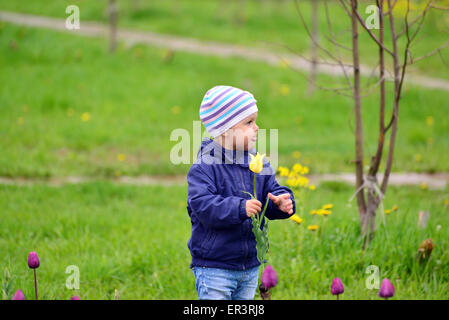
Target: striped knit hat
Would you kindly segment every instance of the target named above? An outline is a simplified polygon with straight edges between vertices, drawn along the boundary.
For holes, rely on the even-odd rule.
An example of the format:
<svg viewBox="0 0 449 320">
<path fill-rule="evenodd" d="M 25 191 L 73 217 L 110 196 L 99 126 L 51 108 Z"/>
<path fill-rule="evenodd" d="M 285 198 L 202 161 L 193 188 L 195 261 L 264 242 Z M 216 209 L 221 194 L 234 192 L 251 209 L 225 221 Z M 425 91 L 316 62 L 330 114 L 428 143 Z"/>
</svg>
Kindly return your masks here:
<svg viewBox="0 0 449 320">
<path fill-rule="evenodd" d="M 256 101 L 257 101 L 251 93 L 235 87 L 220 85 L 221 86 L 216 86 L 207 91 L 202 101 L 200 109 L 200 118 L 208 133 L 214 138 L 220 135 L 248 116 L 258 111 Z"/>
</svg>

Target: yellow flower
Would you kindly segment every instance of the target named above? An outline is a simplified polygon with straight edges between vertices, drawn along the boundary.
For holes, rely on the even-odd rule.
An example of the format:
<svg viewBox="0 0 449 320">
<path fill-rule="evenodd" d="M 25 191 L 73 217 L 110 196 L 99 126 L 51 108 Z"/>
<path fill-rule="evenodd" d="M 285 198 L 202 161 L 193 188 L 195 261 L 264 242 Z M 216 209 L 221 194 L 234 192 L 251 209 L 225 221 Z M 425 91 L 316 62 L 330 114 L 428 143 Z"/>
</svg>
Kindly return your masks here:
<svg viewBox="0 0 449 320">
<path fill-rule="evenodd" d="M 445 199 L 444 198 L 443 203 L 445 206 L 449 205 L 449 199 Z"/>
<path fill-rule="evenodd" d="M 309 173 L 309 168 L 306 166 L 304 166 L 302 171 L 301 174 L 305 174 Z"/>
<path fill-rule="evenodd" d="M 288 178 L 286 182 L 287 186 L 292 187 L 296 187 L 297 185 L 297 180 L 294 178 Z"/>
<path fill-rule="evenodd" d="M 287 167 L 279 166 L 278 170 L 281 177 L 286 176 L 290 175 L 289 174 L 289 169 Z"/>
<path fill-rule="evenodd" d="M 395 205 L 392 207 L 392 211 L 397 211 L 398 210 L 398 206 L 396 205 Z"/>
<path fill-rule="evenodd" d="M 329 209 L 333 208 L 333 204 L 326 204 L 321 207 L 324 209 Z"/>
<path fill-rule="evenodd" d="M 301 154 L 299 151 L 294 151 L 292 154 L 293 158 L 295 159 L 299 159 Z"/>
<path fill-rule="evenodd" d="M 327 216 L 332 213 L 330 210 L 320 209 L 318 212 L 319 215 Z"/>
<path fill-rule="evenodd" d="M 298 173 L 298 172 L 302 171 L 303 168 L 301 164 L 297 163 L 293 165 L 292 169 L 294 173 Z"/>
<path fill-rule="evenodd" d="M 385 212 L 384 213 L 388 215 L 389 214 L 391 213 L 391 209 L 387 209 L 383 211 Z"/>
<path fill-rule="evenodd" d="M 81 119 L 82 121 L 86 122 L 90 120 L 91 116 L 89 112 L 84 112 L 83 114 L 82 112 Z"/>
<path fill-rule="evenodd" d="M 318 229 L 318 225 L 310 225 L 306 228 L 311 231 L 316 231 Z"/>
<path fill-rule="evenodd" d="M 414 158 L 416 162 L 421 162 L 422 160 L 422 155 L 420 154 L 416 154 L 415 153 Z"/>
<path fill-rule="evenodd" d="M 293 214 L 289 219 L 290 219 L 297 223 L 297 224 L 301 224 L 303 221 L 304 220 L 300 218 L 297 214 Z"/>
<path fill-rule="evenodd" d="M 255 173 L 259 173 L 262 171 L 263 167 L 263 159 L 265 155 L 264 153 L 262 156 L 257 152 L 256 156 L 255 156 L 250 153 L 251 159 L 249 166 L 250 170 L 254 172 Z"/>
<path fill-rule="evenodd" d="M 290 94 L 290 88 L 286 85 L 285 84 L 281 86 L 281 94 L 284 96 L 286 96 Z"/>
<path fill-rule="evenodd" d="M 312 210 L 311 209 L 310 214 L 314 215 L 318 214 L 318 211 L 316 210 Z"/>
<path fill-rule="evenodd" d="M 427 183 L 421 183 L 421 186 L 420 186 L 422 190 L 426 190 L 427 188 Z"/>
<path fill-rule="evenodd" d="M 310 185 L 309 188 L 311 190 L 315 190 L 316 189 L 315 185 Z"/>
<path fill-rule="evenodd" d="M 120 161 L 124 161 L 126 157 L 125 154 L 121 154 L 121 153 L 117 155 L 117 159 Z"/>
<path fill-rule="evenodd" d="M 433 127 L 434 122 L 434 118 L 431 116 L 427 116 L 426 118 L 426 122 L 427 126 L 431 127 L 432 125 Z"/>
<path fill-rule="evenodd" d="M 19 117 L 17 121 L 17 122 L 19 125 L 23 125 L 24 123 L 24 117 Z"/>
</svg>

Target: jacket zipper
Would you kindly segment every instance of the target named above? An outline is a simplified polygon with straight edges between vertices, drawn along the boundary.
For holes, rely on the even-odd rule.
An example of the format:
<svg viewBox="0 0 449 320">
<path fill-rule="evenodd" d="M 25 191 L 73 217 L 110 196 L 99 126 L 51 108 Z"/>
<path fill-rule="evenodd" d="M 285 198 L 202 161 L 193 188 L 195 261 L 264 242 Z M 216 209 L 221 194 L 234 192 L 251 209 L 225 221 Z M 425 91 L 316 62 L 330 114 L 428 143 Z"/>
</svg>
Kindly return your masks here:
<svg viewBox="0 0 449 320">
<path fill-rule="evenodd" d="M 248 239 L 245 232 L 244 236 L 245 235 L 246 236 L 245 239 L 245 252 L 242 264 L 243 268 L 244 271 L 245 269 L 245 263 L 248 253 Z M 241 178 L 243 189 L 246 191 L 245 185 L 243 179 L 244 181 L 241 170 L 239 167 L 239 171 Z M 244 224 L 245 222 L 249 220 L 245 220 Z"/>
</svg>

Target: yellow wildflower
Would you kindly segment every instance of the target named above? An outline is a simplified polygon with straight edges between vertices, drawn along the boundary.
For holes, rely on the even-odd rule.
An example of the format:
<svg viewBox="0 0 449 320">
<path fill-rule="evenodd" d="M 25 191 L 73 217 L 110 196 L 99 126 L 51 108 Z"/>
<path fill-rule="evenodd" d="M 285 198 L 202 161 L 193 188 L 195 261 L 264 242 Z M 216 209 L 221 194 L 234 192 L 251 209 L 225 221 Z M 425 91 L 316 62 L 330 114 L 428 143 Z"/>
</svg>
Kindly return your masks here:
<svg viewBox="0 0 449 320">
<path fill-rule="evenodd" d="M 396 205 L 395 204 L 392 208 L 393 211 L 397 211 L 398 210 L 398 206 Z"/>
<path fill-rule="evenodd" d="M 290 94 L 290 90 L 289 86 L 288 86 L 284 84 L 282 85 L 280 90 L 282 95 L 285 96 L 289 95 Z"/>
<path fill-rule="evenodd" d="M 263 167 L 263 159 L 265 155 L 264 153 L 262 156 L 257 152 L 256 156 L 250 153 L 251 159 L 249 166 L 250 170 L 254 172 L 255 173 L 259 173 L 262 171 Z"/>
<path fill-rule="evenodd" d="M 443 203 L 445 206 L 449 205 L 449 199 L 445 199 L 444 198 Z"/>
<path fill-rule="evenodd" d="M 278 170 L 281 177 L 288 176 L 289 174 L 289 169 L 287 167 L 279 166 Z"/>
<path fill-rule="evenodd" d="M 318 225 L 310 225 L 306 228 L 311 231 L 316 231 L 318 229 Z"/>
<path fill-rule="evenodd" d="M 416 154 L 415 153 L 414 158 L 416 162 L 421 162 L 422 160 L 422 155 L 420 154 Z"/>
<path fill-rule="evenodd" d="M 316 189 L 315 185 L 310 185 L 309 188 L 311 190 L 315 190 Z"/>
<path fill-rule="evenodd" d="M 434 118 L 431 116 L 427 116 L 426 118 L 426 122 L 427 126 L 431 127 L 432 125 L 433 127 L 434 122 Z"/>
<path fill-rule="evenodd" d="M 117 159 L 120 161 L 124 161 L 126 157 L 125 154 L 119 153 L 121 154 L 117 154 Z"/>
<path fill-rule="evenodd" d="M 320 209 L 318 213 L 320 215 L 327 216 L 332 213 L 330 210 Z"/>
<path fill-rule="evenodd" d="M 303 168 L 301 164 L 297 163 L 295 164 L 294 164 L 292 168 L 293 172 L 298 173 L 301 171 L 302 171 Z"/>
<path fill-rule="evenodd" d="M 83 114 L 82 112 L 81 119 L 82 121 L 86 122 L 90 120 L 91 116 L 92 115 L 88 112 L 84 112 Z"/>
<path fill-rule="evenodd" d="M 421 183 L 421 186 L 420 186 L 422 190 L 426 190 L 427 188 L 427 183 Z"/>
<path fill-rule="evenodd" d="M 326 204 L 321 207 L 324 209 L 329 209 L 333 208 L 333 204 Z"/>
<path fill-rule="evenodd" d="M 19 117 L 17 121 L 17 122 L 19 125 L 23 125 L 24 123 L 24 117 Z"/>
<path fill-rule="evenodd" d="M 385 212 L 384 213 L 388 215 L 389 214 L 391 213 L 391 209 L 387 209 L 383 211 Z"/>
<path fill-rule="evenodd" d="M 310 214 L 314 215 L 318 214 L 318 211 L 316 210 L 312 210 L 311 209 Z"/>
<path fill-rule="evenodd" d="M 300 218 L 297 214 L 294 214 L 288 218 L 290 219 L 297 223 L 297 224 L 301 224 L 303 221 L 304 220 Z"/>
</svg>

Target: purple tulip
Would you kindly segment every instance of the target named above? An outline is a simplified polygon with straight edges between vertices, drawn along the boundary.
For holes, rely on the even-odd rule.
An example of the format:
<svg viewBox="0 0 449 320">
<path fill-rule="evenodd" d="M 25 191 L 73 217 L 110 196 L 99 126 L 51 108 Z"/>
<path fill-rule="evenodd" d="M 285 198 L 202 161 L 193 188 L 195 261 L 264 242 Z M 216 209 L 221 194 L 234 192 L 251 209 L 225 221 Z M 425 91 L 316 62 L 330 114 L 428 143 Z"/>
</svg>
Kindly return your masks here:
<svg viewBox="0 0 449 320">
<path fill-rule="evenodd" d="M 28 266 L 33 269 L 34 273 L 34 277 L 35 293 L 35 300 L 38 300 L 37 289 L 37 285 L 36 270 L 40 265 L 40 261 L 36 252 L 30 252 L 28 258 Z"/>
<path fill-rule="evenodd" d="M 267 289 L 268 290 L 271 288 L 276 286 L 278 281 L 277 273 L 271 265 L 267 265 L 262 275 L 261 280 L 263 287 Z"/>
<path fill-rule="evenodd" d="M 386 299 L 390 297 L 394 296 L 394 287 L 390 280 L 387 278 L 386 278 L 382 281 L 378 295 L 381 297 Z"/>
<path fill-rule="evenodd" d="M 30 252 L 28 258 L 28 264 L 29 268 L 35 269 L 39 267 L 40 265 L 40 261 L 36 252 Z"/>
<path fill-rule="evenodd" d="M 73 296 L 72 295 L 71 300 L 81 300 L 79 296 Z"/>
<path fill-rule="evenodd" d="M 331 291 L 332 295 L 337 295 L 337 300 L 339 299 L 339 295 L 343 293 L 344 293 L 344 287 L 342 281 L 338 277 L 333 279 L 331 287 Z"/>
<path fill-rule="evenodd" d="M 14 295 L 12 299 L 13 300 L 26 300 L 24 295 L 22 291 L 19 288 Z"/>
</svg>

